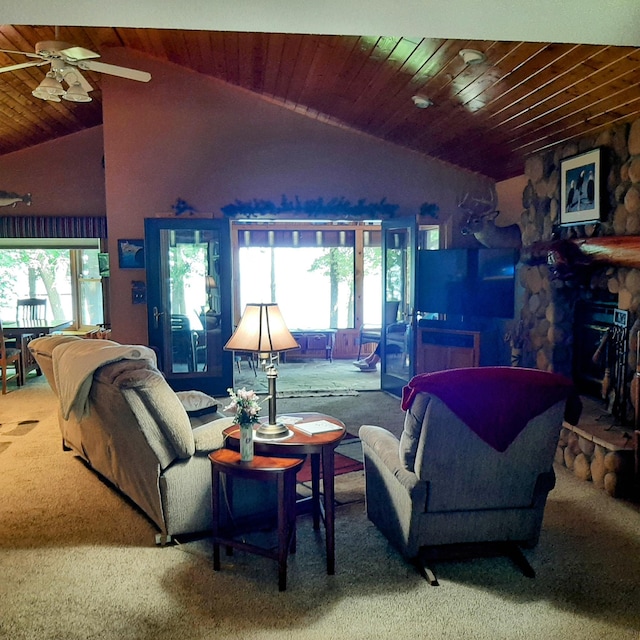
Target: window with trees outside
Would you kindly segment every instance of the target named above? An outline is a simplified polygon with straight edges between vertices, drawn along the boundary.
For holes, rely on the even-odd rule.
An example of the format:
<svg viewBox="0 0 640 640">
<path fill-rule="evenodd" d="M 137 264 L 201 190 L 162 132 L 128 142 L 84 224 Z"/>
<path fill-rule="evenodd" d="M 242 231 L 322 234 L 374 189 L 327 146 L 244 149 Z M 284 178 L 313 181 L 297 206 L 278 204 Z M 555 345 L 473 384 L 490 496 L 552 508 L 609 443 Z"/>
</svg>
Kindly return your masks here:
<svg viewBox="0 0 640 640">
<path fill-rule="evenodd" d="M 17 300 L 23 298 L 41 298 L 47 301 L 47 319 L 54 324 L 72 321 L 74 326 L 104 324 L 102 281 L 99 271 L 98 258 L 99 248 L 97 240 L 85 240 L 75 243 L 69 240 L 56 241 L 39 239 L 21 243 L 17 240 L 4 240 L 0 248 L 0 313 L 3 323 L 16 321 Z"/>
<path fill-rule="evenodd" d="M 369 222 L 358 224 L 335 224 L 249 223 L 237 226 L 238 291 L 241 311 L 247 303 L 266 302 L 277 302 L 289 327 L 298 330 L 355 328 L 356 323 L 357 298 L 362 300 L 362 322 L 369 324 L 381 324 L 381 236 L 379 224 Z"/>
</svg>

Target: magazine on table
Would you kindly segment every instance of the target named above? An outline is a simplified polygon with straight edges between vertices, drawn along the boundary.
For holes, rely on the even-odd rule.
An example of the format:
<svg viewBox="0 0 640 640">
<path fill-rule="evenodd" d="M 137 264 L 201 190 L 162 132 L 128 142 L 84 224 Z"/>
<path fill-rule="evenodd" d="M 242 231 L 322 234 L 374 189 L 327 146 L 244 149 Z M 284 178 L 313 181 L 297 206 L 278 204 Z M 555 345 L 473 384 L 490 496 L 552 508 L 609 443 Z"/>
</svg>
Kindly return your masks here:
<svg viewBox="0 0 640 640">
<path fill-rule="evenodd" d="M 342 429 L 342 427 L 327 420 L 317 420 L 315 421 L 299 423 L 295 425 L 297 429 L 309 435 L 314 435 L 334 431 L 338 431 Z"/>
</svg>

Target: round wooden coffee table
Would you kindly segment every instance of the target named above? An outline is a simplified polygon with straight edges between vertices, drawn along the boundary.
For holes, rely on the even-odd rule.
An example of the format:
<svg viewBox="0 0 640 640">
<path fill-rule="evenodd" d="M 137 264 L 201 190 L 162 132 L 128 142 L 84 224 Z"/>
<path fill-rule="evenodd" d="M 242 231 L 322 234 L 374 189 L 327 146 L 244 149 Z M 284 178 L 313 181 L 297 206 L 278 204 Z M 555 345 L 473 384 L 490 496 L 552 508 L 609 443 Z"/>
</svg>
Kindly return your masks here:
<svg viewBox="0 0 640 640">
<path fill-rule="evenodd" d="M 334 455 L 336 447 L 346 434 L 346 427 L 340 420 L 325 414 L 310 412 L 287 413 L 291 418 L 302 418 L 299 422 L 292 424 L 283 421 L 292 433 L 289 437 L 275 440 L 254 440 L 254 450 L 257 455 L 270 456 L 296 456 L 309 455 L 311 463 L 312 499 L 313 529 L 320 529 L 320 520 L 324 520 L 326 544 L 327 573 L 332 576 L 335 572 L 335 512 L 334 489 Z M 321 420 L 325 420 L 339 427 L 337 430 L 311 435 L 304 433 L 296 425 Z M 227 447 L 239 451 L 239 427 L 234 425 L 223 431 Z M 324 500 L 320 500 L 320 482 L 321 478 Z M 324 510 L 324 518 L 320 517 Z"/>
</svg>

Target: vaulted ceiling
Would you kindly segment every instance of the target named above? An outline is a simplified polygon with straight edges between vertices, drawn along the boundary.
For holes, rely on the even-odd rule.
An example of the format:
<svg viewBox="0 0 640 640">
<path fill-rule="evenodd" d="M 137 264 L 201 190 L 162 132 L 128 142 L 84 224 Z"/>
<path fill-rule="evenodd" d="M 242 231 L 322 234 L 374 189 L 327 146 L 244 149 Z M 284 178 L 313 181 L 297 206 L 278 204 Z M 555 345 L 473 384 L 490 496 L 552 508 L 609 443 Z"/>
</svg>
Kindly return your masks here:
<svg viewBox="0 0 640 640">
<path fill-rule="evenodd" d="M 526 157 L 563 142 L 594 136 L 611 125 L 629 123 L 640 117 L 640 47 L 451 39 L 409 37 L 314 35 L 130 28 L 70 27 L 56 30 L 52 27 L 1 25 L 0 48 L 33 53 L 37 42 L 57 39 L 95 51 L 108 59 L 108 48 L 126 47 L 248 89 L 313 118 L 346 126 L 499 180 L 522 175 Z M 83 72 L 93 87 L 91 103 L 46 102 L 30 95 L 43 78 L 47 67 L 31 67 L 0 74 L 0 154 L 5 154 L 101 124 L 101 74 L 89 71 Z M 465 48 L 483 52 L 487 59 L 479 64 L 467 64 L 459 53 Z M 30 61 L 25 55 L 1 53 L 0 67 Z M 416 108 L 412 96 L 421 96 L 433 103 L 425 109 Z"/>
</svg>

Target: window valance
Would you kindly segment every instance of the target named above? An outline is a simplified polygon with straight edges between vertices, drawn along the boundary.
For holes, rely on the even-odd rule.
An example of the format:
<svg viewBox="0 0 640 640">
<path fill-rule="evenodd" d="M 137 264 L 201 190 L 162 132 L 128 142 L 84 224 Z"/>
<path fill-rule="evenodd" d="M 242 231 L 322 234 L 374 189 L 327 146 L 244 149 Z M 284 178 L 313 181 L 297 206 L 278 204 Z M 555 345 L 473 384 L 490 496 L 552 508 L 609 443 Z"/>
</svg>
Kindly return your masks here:
<svg viewBox="0 0 640 640">
<path fill-rule="evenodd" d="M 355 240 L 355 231 L 349 230 L 324 229 L 320 230 L 297 230 L 293 229 L 281 230 L 247 229 L 238 231 L 238 245 L 242 247 L 323 247 L 327 248 L 334 247 L 353 247 Z M 374 231 L 364 230 L 364 246 L 380 246 L 381 238 L 381 231 Z"/>
<path fill-rule="evenodd" d="M 107 220 L 105 216 L 85 217 L 39 216 L 0 216 L 0 238 L 107 238 Z"/>
<path fill-rule="evenodd" d="M 328 230 L 308 231 L 286 230 L 246 230 L 238 232 L 239 246 L 270 247 L 340 247 L 353 246 L 355 235 L 353 231 L 340 231 Z"/>
</svg>

